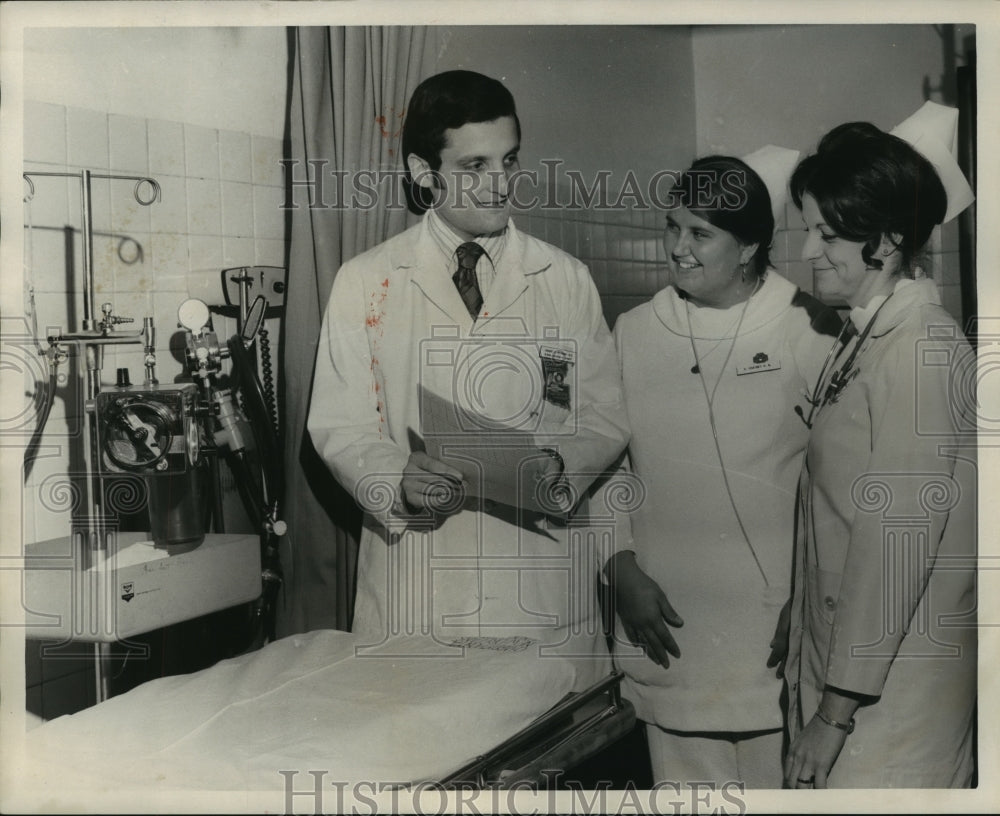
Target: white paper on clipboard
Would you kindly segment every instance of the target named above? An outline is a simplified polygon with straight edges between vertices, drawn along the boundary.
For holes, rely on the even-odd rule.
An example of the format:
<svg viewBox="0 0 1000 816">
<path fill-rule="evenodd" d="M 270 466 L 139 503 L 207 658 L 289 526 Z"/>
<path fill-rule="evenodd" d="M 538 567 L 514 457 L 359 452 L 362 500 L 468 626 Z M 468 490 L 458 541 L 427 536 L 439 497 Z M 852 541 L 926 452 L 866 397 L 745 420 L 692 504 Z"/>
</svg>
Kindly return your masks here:
<svg viewBox="0 0 1000 816">
<path fill-rule="evenodd" d="M 551 512 L 555 507 L 543 508 L 537 496 L 538 485 L 534 477 L 539 465 L 548 455 L 539 449 L 533 435 L 523 431 L 507 428 L 488 418 L 465 409 L 421 387 L 419 391 L 421 402 L 421 429 L 427 454 L 458 469 L 463 475 L 467 496 L 478 497 L 537 512 Z"/>
</svg>

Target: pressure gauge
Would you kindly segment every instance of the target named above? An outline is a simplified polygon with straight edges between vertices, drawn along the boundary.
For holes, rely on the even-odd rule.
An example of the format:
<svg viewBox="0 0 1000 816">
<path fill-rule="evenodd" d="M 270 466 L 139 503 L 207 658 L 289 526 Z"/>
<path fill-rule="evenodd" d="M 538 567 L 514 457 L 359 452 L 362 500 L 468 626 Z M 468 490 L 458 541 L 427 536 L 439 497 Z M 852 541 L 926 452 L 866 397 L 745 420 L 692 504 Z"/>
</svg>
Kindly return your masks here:
<svg viewBox="0 0 1000 816">
<path fill-rule="evenodd" d="M 195 334 L 200 333 L 203 328 L 209 324 L 209 308 L 204 302 L 196 298 L 191 298 L 184 301 L 178 308 L 178 321 L 180 325 Z"/>
<path fill-rule="evenodd" d="M 118 399 L 105 410 L 104 449 L 110 461 L 120 469 L 128 471 L 146 471 L 150 469 L 161 469 L 170 448 L 173 436 L 172 427 L 174 419 L 170 411 L 162 404 L 135 396 L 126 396 Z"/>
</svg>

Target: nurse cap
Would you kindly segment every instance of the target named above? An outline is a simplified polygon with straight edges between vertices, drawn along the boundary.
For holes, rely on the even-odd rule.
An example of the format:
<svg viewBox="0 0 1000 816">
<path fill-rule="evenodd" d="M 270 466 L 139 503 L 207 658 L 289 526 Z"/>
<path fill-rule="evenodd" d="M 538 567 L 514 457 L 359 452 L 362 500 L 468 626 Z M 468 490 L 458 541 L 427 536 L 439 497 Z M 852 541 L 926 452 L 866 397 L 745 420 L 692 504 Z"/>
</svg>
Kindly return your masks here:
<svg viewBox="0 0 1000 816">
<path fill-rule="evenodd" d="M 789 197 L 789 182 L 800 155 L 799 151 L 769 144 L 743 157 L 742 160 L 761 177 L 767 188 L 771 201 L 772 213 L 777 227 Z"/>
<path fill-rule="evenodd" d="M 947 199 L 947 210 L 943 223 L 952 219 L 972 203 L 975 197 L 955 158 L 959 111 L 927 100 L 921 108 L 889 132 L 906 141 L 934 166 L 946 191 Z"/>
</svg>

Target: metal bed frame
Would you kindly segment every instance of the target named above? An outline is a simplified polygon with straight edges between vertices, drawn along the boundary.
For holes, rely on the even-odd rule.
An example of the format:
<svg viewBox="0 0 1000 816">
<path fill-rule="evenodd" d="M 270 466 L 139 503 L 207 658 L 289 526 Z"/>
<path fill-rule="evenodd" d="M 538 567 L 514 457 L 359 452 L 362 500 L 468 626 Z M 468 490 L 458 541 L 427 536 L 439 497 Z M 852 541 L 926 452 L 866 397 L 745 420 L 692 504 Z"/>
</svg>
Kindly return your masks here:
<svg viewBox="0 0 1000 816">
<path fill-rule="evenodd" d="M 584 691 L 570 693 L 545 714 L 486 754 L 477 757 L 439 782 L 444 789 L 454 789 L 466 785 L 503 789 L 515 786 L 540 785 L 551 781 L 552 771 L 573 768 L 623 737 L 634 727 L 636 717 L 632 703 L 620 697 L 620 685 L 624 672 L 615 671 Z"/>
</svg>

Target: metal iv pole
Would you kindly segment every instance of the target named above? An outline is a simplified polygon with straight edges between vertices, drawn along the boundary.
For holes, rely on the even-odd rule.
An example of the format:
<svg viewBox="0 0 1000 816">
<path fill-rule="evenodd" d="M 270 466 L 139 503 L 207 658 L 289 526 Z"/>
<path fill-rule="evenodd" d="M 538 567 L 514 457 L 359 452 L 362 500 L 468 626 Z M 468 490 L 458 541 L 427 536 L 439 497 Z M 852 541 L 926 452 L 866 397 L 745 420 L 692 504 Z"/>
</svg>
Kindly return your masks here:
<svg viewBox="0 0 1000 816">
<path fill-rule="evenodd" d="M 155 331 L 152 317 L 145 317 L 142 331 L 116 332 L 115 327 L 120 324 L 134 322 L 132 318 L 114 316 L 112 303 L 102 304 L 102 320 L 96 321 L 91 186 L 92 178 L 135 181 L 134 198 L 141 206 L 148 206 L 161 198 L 160 185 L 153 178 L 138 176 L 94 173 L 87 168 L 79 172 L 23 172 L 33 197 L 34 191 L 33 177 L 55 177 L 80 178 L 81 184 L 83 263 L 83 318 L 81 331 L 49 336 L 50 353 L 56 361 L 65 356 L 61 347 L 67 345 L 83 346 L 86 367 L 86 404 L 91 406 L 100 390 L 100 374 L 103 367 L 104 346 L 143 343 L 147 382 L 155 382 Z M 73 534 L 74 546 L 82 546 L 82 569 L 99 564 L 107 557 L 107 534 L 103 512 L 103 480 L 97 466 L 97 419 L 93 411 L 87 410 L 87 432 L 84 436 L 84 461 L 90 465 L 90 472 L 83 482 L 83 499 L 89 512 L 85 540 L 78 542 Z M 108 647 L 106 643 L 96 642 L 94 646 L 95 678 L 98 702 L 109 697 L 109 684 L 105 669 Z M 151 196 L 143 197 L 140 193 L 143 183 L 151 187 Z"/>
</svg>

